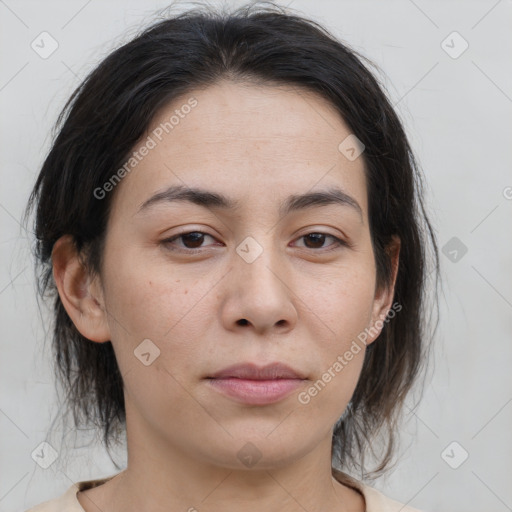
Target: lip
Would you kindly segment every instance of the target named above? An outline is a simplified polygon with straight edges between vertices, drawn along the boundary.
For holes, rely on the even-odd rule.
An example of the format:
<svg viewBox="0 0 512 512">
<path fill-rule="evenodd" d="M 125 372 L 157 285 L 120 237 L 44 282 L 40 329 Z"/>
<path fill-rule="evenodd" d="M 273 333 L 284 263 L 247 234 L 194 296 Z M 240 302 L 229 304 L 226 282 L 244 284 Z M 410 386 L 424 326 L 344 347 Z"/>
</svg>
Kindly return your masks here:
<svg viewBox="0 0 512 512">
<path fill-rule="evenodd" d="M 303 379 L 307 378 L 301 372 L 290 367 L 285 364 L 276 362 L 263 366 L 259 366 L 253 363 L 245 363 L 233 365 L 211 375 L 208 378 L 218 379 L 223 378 L 234 378 L 254 380 L 294 379 Z"/>
<path fill-rule="evenodd" d="M 207 383 L 215 390 L 240 402 L 253 405 L 262 405 L 275 403 L 283 399 L 301 386 L 306 379 L 302 373 L 280 363 L 274 363 L 261 367 L 248 362 L 226 368 L 207 378 Z"/>
</svg>

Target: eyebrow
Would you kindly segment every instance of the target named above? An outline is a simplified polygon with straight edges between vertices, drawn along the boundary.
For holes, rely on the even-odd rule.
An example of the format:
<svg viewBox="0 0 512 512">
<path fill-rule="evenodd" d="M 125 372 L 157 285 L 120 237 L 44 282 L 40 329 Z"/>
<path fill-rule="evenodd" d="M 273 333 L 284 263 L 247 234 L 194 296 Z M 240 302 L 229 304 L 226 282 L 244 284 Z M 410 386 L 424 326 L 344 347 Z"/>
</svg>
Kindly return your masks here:
<svg viewBox="0 0 512 512">
<path fill-rule="evenodd" d="M 207 208 L 229 210 L 235 210 L 240 207 L 240 203 L 220 193 L 199 188 L 193 188 L 180 185 L 175 185 L 155 194 L 141 204 L 137 213 L 150 209 L 156 205 L 162 203 L 183 202 L 189 202 Z M 280 216 L 285 216 L 292 212 L 302 210 L 313 207 L 324 206 L 334 204 L 350 207 L 355 210 L 363 222 L 363 214 L 362 209 L 356 200 L 341 189 L 337 187 L 331 187 L 325 190 L 316 191 L 300 194 L 290 195 L 281 206 L 279 210 Z"/>
</svg>

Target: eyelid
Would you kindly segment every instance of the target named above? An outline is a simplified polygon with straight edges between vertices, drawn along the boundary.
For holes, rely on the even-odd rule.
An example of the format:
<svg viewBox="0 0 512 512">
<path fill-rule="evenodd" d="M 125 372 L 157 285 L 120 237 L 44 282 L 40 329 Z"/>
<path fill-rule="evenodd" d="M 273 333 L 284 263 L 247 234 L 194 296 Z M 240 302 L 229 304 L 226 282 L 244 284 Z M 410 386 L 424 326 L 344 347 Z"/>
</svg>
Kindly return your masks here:
<svg viewBox="0 0 512 512">
<path fill-rule="evenodd" d="M 294 240 L 302 238 L 310 234 L 320 234 L 334 238 L 339 244 L 348 248 L 353 248 L 354 246 L 349 237 L 342 232 L 338 229 L 331 227 L 331 229 L 336 229 L 337 233 L 335 234 L 326 230 L 327 226 L 317 226 L 313 225 L 311 226 L 307 226 L 304 230 L 300 230 Z M 321 249 L 316 251 L 321 252 Z"/>
</svg>

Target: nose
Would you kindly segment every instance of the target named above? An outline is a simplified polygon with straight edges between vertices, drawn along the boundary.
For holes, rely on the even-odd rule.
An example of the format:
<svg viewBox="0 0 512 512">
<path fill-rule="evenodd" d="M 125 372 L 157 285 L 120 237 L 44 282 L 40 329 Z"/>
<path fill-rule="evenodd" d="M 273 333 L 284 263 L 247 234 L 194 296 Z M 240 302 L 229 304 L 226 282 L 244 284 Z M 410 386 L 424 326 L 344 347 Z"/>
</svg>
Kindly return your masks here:
<svg viewBox="0 0 512 512">
<path fill-rule="evenodd" d="M 271 249 L 265 248 L 261 254 L 253 261 L 249 263 L 236 253 L 233 257 L 233 265 L 224 284 L 221 318 L 225 328 L 231 331 L 251 330 L 258 334 L 271 333 L 283 333 L 291 330 L 296 326 L 298 316 L 296 306 L 297 297 L 292 289 L 291 275 L 280 255 L 272 255 Z"/>
</svg>

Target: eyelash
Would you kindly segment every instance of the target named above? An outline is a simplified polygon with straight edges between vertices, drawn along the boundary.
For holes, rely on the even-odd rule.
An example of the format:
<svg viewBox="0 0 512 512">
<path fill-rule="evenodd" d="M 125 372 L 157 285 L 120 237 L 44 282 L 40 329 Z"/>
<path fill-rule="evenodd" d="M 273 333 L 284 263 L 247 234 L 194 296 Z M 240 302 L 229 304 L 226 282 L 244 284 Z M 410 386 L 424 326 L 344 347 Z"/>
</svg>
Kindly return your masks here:
<svg viewBox="0 0 512 512">
<path fill-rule="evenodd" d="M 161 242 L 168 250 L 190 254 L 195 254 L 203 252 L 204 248 L 177 248 L 172 246 L 172 242 L 187 235 L 194 233 L 197 233 L 215 238 L 213 236 L 203 232 L 193 230 L 195 231 L 188 231 L 177 234 L 170 238 L 166 239 Z M 345 247 L 349 248 L 353 246 L 351 244 L 331 234 L 318 231 L 312 231 L 301 236 L 297 239 L 301 239 L 313 234 L 317 234 L 332 238 L 335 242 L 334 247 L 327 249 L 319 248 L 321 249 L 311 249 L 315 252 L 321 252 L 325 253 Z M 306 249 L 310 249 L 310 248 L 305 247 Z"/>
</svg>

